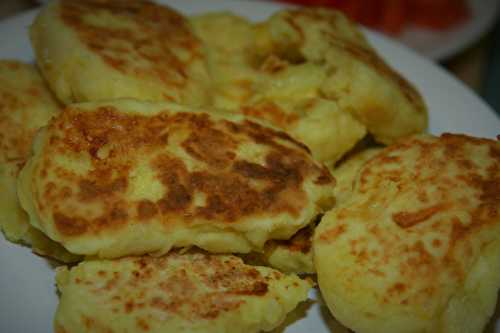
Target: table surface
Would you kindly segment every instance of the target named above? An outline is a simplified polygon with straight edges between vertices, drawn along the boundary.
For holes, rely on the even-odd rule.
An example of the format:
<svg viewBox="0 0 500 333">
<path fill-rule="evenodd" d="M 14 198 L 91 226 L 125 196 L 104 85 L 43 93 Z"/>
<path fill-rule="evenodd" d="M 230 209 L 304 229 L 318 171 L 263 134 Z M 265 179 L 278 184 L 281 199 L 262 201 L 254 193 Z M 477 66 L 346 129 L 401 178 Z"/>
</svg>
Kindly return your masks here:
<svg viewBox="0 0 500 333">
<path fill-rule="evenodd" d="M 485 34 L 481 39 L 477 41 L 469 48 L 463 52 L 439 64 L 444 67 L 473 90 L 481 95 L 500 115 L 500 25 L 497 21 L 496 27 L 491 31 Z M 0 20 L 28 9 L 34 8 L 39 5 L 39 1 L 33 0 L 0 0 Z"/>
</svg>

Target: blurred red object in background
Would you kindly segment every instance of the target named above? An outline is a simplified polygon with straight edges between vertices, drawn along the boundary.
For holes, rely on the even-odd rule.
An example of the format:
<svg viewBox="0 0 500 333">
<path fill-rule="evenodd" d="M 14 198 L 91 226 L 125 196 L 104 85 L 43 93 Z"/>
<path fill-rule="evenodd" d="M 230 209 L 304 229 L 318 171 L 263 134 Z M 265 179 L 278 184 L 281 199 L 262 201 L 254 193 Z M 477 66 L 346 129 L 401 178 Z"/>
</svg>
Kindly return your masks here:
<svg viewBox="0 0 500 333">
<path fill-rule="evenodd" d="M 465 1 L 463 0 L 414 0 L 408 1 L 409 5 L 409 12 L 411 16 L 411 22 L 420 26 L 436 29 L 446 29 L 456 24 L 458 24 L 464 21 L 470 16 L 470 12 Z"/>
<path fill-rule="evenodd" d="M 440 30 L 443 30 L 459 24 L 467 20 L 470 15 L 470 11 L 465 0 L 381 0 L 377 1 L 369 0 L 279 0 L 291 3 L 310 6 L 316 6 L 333 7 L 343 12 L 352 19 L 364 25 L 384 32 L 392 35 L 400 33 L 407 24 L 413 24 L 421 27 Z"/>
</svg>

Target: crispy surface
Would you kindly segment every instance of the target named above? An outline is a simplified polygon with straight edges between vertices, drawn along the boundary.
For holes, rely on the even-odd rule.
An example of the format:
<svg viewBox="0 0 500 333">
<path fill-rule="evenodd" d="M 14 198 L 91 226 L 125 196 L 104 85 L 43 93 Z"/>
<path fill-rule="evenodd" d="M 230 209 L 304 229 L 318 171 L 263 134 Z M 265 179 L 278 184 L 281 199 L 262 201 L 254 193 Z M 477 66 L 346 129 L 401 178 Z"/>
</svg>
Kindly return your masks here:
<svg viewBox="0 0 500 333">
<path fill-rule="evenodd" d="M 261 25 L 257 39 L 261 54 L 276 54 L 283 59 L 295 54 L 295 62 L 315 65 L 323 75 L 323 79 L 317 86 L 318 94 L 324 98 L 338 102 L 340 110 L 350 113 L 372 133 L 377 141 L 386 144 L 392 143 L 398 138 L 424 131 L 427 126 L 427 112 L 422 98 L 412 85 L 386 64 L 369 44 L 355 25 L 338 12 L 317 8 L 303 8 L 295 10 L 285 10 L 277 13 Z"/>
<path fill-rule="evenodd" d="M 151 252 L 166 253 L 171 247 L 197 245 L 212 252 L 246 252 L 260 249 L 268 239 L 287 239 L 331 205 L 334 181 L 327 169 L 313 161 L 306 147 L 283 133 L 236 114 L 199 110 L 166 103 L 148 103 L 129 100 L 111 102 L 78 104 L 69 107 L 46 128 L 37 139 L 34 146 L 35 154 L 20 174 L 19 193 L 22 205 L 29 212 L 32 223 L 74 253 L 112 257 Z"/>
<path fill-rule="evenodd" d="M 337 166 L 330 170 L 336 181 L 336 185 L 334 189 L 336 204 L 340 204 L 345 201 L 351 196 L 357 176 L 363 165 L 383 149 L 373 147 L 357 152 L 352 155 L 348 156 Z"/>
<path fill-rule="evenodd" d="M 0 163 L 0 187 L 2 190 L 3 196 L 0 202 L 0 227 L 6 239 L 15 243 L 20 243 L 29 246 L 35 254 L 54 259 L 61 262 L 68 263 L 76 262 L 82 259 L 82 258 L 67 251 L 64 247 L 48 238 L 45 234 L 30 224 L 28 216 L 24 210 L 20 206 L 16 192 L 17 188 L 16 180 L 20 167 L 17 163 L 9 162 Z"/>
<path fill-rule="evenodd" d="M 246 265 L 237 257 L 225 255 L 211 255 L 195 253 L 179 254 L 174 252 L 164 257 L 158 258 L 144 257 L 84 262 L 70 270 L 62 269 L 57 272 L 57 285 L 62 295 L 55 319 L 56 332 L 122 332 L 126 331 L 143 332 L 252 332 L 267 331 L 275 328 L 296 305 L 307 298 L 307 293 L 311 286 L 310 282 L 302 280 L 293 275 L 285 275 L 273 269 Z"/>
<path fill-rule="evenodd" d="M 93 101 L 121 97 L 131 97 L 143 100 L 167 100 L 195 106 L 206 105 L 237 110 L 244 114 L 265 119 L 307 145 L 316 159 L 332 166 L 366 134 L 367 128 L 380 142 L 390 143 L 399 137 L 423 131 L 427 124 L 426 109 L 420 96 L 411 85 L 384 63 L 367 43 L 357 27 L 338 13 L 321 9 L 283 10 L 261 24 L 252 24 L 245 19 L 228 13 L 214 13 L 191 18 L 189 22 L 182 16 L 170 9 L 144 1 L 90 0 L 76 2 L 61 0 L 46 7 L 36 19 L 31 32 L 32 41 L 39 65 L 52 88 L 63 102 Z"/>
<path fill-rule="evenodd" d="M 309 61 L 303 62 L 295 58 L 295 52 L 279 53 L 260 45 L 260 26 L 252 24 L 245 19 L 232 14 L 223 12 L 209 14 L 191 18 L 195 32 L 204 42 L 208 56 L 208 66 L 214 94 L 214 104 L 219 108 L 238 110 L 243 114 L 264 119 L 276 126 L 285 130 L 298 140 L 304 142 L 311 150 L 314 157 L 318 160 L 332 165 L 359 140 L 366 134 L 365 127 L 348 112 L 342 112 L 334 102 L 326 100 L 319 95 L 319 88 L 326 77 L 322 66 Z"/>
<path fill-rule="evenodd" d="M 63 103 L 100 100 L 124 97 L 158 101 L 162 100 L 179 102 L 194 105 L 205 105 L 209 99 L 207 86 L 208 80 L 200 43 L 184 17 L 172 9 L 142 0 L 88 0 L 80 1 L 61 0 L 52 2 L 40 12 L 31 29 L 31 38 L 37 61 L 50 86 Z"/>
<path fill-rule="evenodd" d="M 343 323 L 358 332 L 480 332 L 493 312 L 500 283 L 500 144 L 496 141 L 457 135 L 445 134 L 439 138 L 428 136 L 411 137 L 385 149 L 367 162 L 357 175 L 352 196 L 324 216 L 316 231 L 313 244 L 319 285 L 332 313 Z"/>
<path fill-rule="evenodd" d="M 273 240 L 266 242 L 263 253 L 252 253 L 245 256 L 245 260 L 253 263 L 263 264 L 280 270 L 284 272 L 289 272 L 299 274 L 312 274 L 316 273 L 313 260 L 313 253 L 312 244 L 314 231 L 317 223 L 313 223 L 308 226 L 300 230 L 288 240 Z M 335 179 L 335 187 L 333 188 L 336 206 L 347 200 L 352 195 L 355 180 L 359 171 L 365 163 L 383 149 L 373 147 L 355 152 L 351 155 L 346 157 L 338 166 L 331 171 L 332 175 Z"/>
<path fill-rule="evenodd" d="M 72 261 L 76 258 L 29 224 L 27 215 L 21 208 L 17 199 L 16 186 L 16 179 L 19 171 L 26 161 L 30 152 L 32 139 L 38 129 L 47 123 L 51 117 L 59 113 L 59 106 L 46 87 L 42 79 L 34 67 L 17 61 L 1 60 L 0 65 L 0 187 L 2 191 L 2 198 L 0 202 L 0 227 L 8 241 L 24 243 L 31 246 L 33 251 L 38 254 L 52 257 L 62 261 Z"/>
</svg>

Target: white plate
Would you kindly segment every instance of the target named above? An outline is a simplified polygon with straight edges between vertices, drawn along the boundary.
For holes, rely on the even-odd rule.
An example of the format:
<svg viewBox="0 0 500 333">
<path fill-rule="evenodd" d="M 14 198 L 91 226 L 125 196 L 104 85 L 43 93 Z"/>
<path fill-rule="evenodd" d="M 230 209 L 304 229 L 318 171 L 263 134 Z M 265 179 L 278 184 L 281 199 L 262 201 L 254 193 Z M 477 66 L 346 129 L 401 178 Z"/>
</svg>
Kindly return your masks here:
<svg viewBox="0 0 500 333">
<path fill-rule="evenodd" d="M 386 59 L 392 65 L 408 78 L 419 88 L 425 99 L 430 111 L 430 132 L 437 134 L 448 131 L 493 138 L 500 133 L 500 120 L 490 108 L 475 95 L 443 70 L 411 51 L 375 33 L 368 33 L 369 38 L 373 44 Z M 54 282 L 54 273 L 47 261 L 32 254 L 29 249 L 9 243 L 0 236 L 0 332 L 5 333 L 15 332 L 44 333 L 52 332 L 52 320 L 57 304 L 57 298 Z M 199 13 L 205 11 L 227 9 L 254 19 L 264 19 L 272 12 L 280 8 L 280 5 L 260 2 L 248 2 L 232 0 L 163 0 L 187 14 Z M 0 58 L 15 58 L 27 61 L 34 61 L 27 34 L 29 25 L 36 13 L 32 11 L 0 23 Z M 287 328 L 285 332 L 344 332 L 332 320 L 325 308 L 316 303 L 307 310 L 307 316 Z M 500 333 L 500 321 L 495 332 Z M 313 292 L 310 297 L 317 298 Z"/>
<path fill-rule="evenodd" d="M 398 36 L 397 39 L 406 45 L 412 48 L 421 54 L 426 56 L 434 60 L 443 60 L 465 49 L 476 41 L 493 26 L 500 6 L 500 1 L 496 0 L 468 0 L 467 2 L 471 10 L 471 17 L 463 24 L 444 31 L 438 30 L 429 30 L 421 28 L 412 27 L 403 31 L 402 35 Z"/>
</svg>

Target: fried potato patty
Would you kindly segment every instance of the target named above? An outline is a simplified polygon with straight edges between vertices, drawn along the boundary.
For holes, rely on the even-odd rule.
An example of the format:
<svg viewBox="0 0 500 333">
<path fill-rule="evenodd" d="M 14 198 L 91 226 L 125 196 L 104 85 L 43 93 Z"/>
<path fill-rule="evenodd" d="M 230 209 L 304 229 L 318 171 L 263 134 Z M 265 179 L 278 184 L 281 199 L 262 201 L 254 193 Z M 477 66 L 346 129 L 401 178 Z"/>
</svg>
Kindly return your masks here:
<svg viewBox="0 0 500 333">
<path fill-rule="evenodd" d="M 52 241 L 39 231 L 29 224 L 27 215 L 21 208 L 18 201 L 16 181 L 19 171 L 28 158 L 33 137 L 38 128 L 47 124 L 50 118 L 56 115 L 59 111 L 59 106 L 48 90 L 36 69 L 31 65 L 9 60 L 0 60 L 0 187 L 2 191 L 2 198 L 0 202 L 0 227 L 8 241 L 24 243 L 31 246 L 33 251 L 38 254 L 52 257 L 62 261 L 74 261 L 77 257 L 71 255 L 60 245 Z"/>
<path fill-rule="evenodd" d="M 355 24 L 339 12 L 320 8 L 301 8 L 278 12 L 261 25 L 257 36 L 258 50 L 263 54 L 277 54 L 280 58 L 294 57 L 290 60 L 300 64 L 313 64 L 323 73 L 323 79 L 317 87 L 321 96 L 337 102 L 341 110 L 351 113 L 359 121 L 364 124 L 378 142 L 389 144 L 401 137 L 425 131 L 428 122 L 427 111 L 421 96 L 411 84 L 384 62 L 366 40 Z"/>
<path fill-rule="evenodd" d="M 258 36 L 259 27 L 242 18 L 226 12 L 221 12 L 192 17 L 191 19 L 195 32 L 203 42 L 208 56 L 208 67 L 212 82 L 214 105 L 219 108 L 237 110 L 244 114 L 264 119 L 287 132 L 310 148 L 315 159 L 333 165 L 342 155 L 353 147 L 366 133 L 365 126 L 354 118 L 350 113 L 341 111 L 335 102 L 321 97 L 318 90 L 327 76 L 323 67 L 312 62 L 295 62 L 295 52 L 279 54 L 273 51 L 261 54 Z"/>
<path fill-rule="evenodd" d="M 313 243 L 315 264 L 321 292 L 334 316 L 356 332 L 481 332 L 494 310 L 500 283 L 500 142 L 459 135 L 445 134 L 438 138 L 430 136 L 415 136 L 404 140 L 379 152 L 364 165 L 356 177 L 353 193 L 349 198 L 324 216 L 316 231 Z"/>
<path fill-rule="evenodd" d="M 76 104 L 67 108 L 39 134 L 34 144 L 34 154 L 20 174 L 18 191 L 23 208 L 29 213 L 31 223 L 74 253 L 104 257 L 114 257 L 151 252 L 164 253 L 175 247 L 195 245 L 213 252 L 247 252 L 261 249 L 268 239 L 287 239 L 333 204 L 333 180 L 327 168 L 313 161 L 306 147 L 283 132 L 267 127 L 241 115 L 191 108 L 169 103 L 155 103 L 122 100 L 109 102 Z"/>
<path fill-rule="evenodd" d="M 251 332 L 268 331 L 278 326 L 285 318 L 286 314 L 294 309 L 298 303 L 306 299 L 312 284 L 293 275 L 285 275 L 273 269 L 246 265 L 238 257 L 227 255 L 211 255 L 196 253 L 179 254 L 174 252 L 164 257 L 157 258 L 145 257 L 83 262 L 70 270 L 66 268 L 58 270 L 56 280 L 61 297 L 55 318 L 55 328 L 56 332 L 178 332 Z"/>
<path fill-rule="evenodd" d="M 43 9 L 35 20 L 31 29 L 31 38 L 38 65 L 51 88 L 63 103 L 81 102 L 126 97 L 157 101 L 173 101 L 193 105 L 205 105 L 209 99 L 207 86 L 208 82 L 202 47 L 197 37 L 193 35 L 189 24 L 184 17 L 172 9 L 142 0 L 85 0 L 79 1 L 60 0 L 52 2 Z"/>
</svg>

